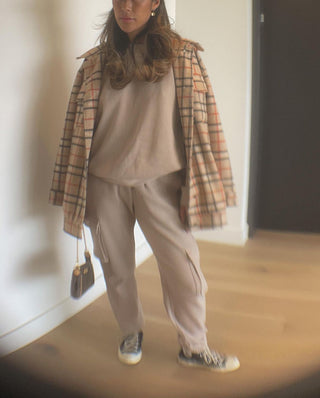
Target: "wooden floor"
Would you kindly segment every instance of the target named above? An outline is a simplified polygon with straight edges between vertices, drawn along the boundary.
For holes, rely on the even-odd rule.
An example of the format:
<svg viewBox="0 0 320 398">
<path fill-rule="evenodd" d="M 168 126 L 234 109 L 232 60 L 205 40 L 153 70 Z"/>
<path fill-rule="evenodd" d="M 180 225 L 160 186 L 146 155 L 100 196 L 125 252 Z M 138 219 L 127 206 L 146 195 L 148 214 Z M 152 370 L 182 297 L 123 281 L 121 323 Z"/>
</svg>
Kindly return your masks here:
<svg viewBox="0 0 320 398">
<path fill-rule="evenodd" d="M 117 358 L 118 330 L 105 295 L 80 313 L 47 335 L 30 345 L 6 357 L 6 369 L 14 372 L 15 382 L 25 394 L 20 396 L 65 397 L 195 398 L 308 397 L 320 398 L 320 236 L 278 233 L 258 231 L 253 240 L 248 241 L 245 248 L 199 242 L 202 265 L 209 287 L 207 298 L 207 319 L 209 344 L 221 351 L 239 355 L 242 369 L 234 373 L 222 375 L 206 371 L 182 368 L 175 362 L 178 350 L 175 331 L 169 322 L 162 305 L 160 282 L 154 258 L 150 259 L 137 269 L 139 289 L 146 316 L 146 322 L 142 361 L 138 366 L 130 367 L 120 364 Z M 20 397 L 17 392 L 2 397 Z M 14 391 L 12 378 L 6 382 Z"/>
</svg>

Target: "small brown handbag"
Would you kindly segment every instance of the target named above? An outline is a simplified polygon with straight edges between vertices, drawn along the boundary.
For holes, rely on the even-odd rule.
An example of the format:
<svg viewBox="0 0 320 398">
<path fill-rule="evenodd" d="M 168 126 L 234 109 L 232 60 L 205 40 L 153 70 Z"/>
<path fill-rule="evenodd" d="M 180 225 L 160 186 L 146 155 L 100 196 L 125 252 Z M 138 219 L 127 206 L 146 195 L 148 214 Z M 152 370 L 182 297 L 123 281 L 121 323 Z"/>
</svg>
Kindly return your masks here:
<svg viewBox="0 0 320 398">
<path fill-rule="evenodd" d="M 79 239 L 77 239 L 77 255 L 76 264 L 74 267 L 72 274 L 70 291 L 73 298 L 78 299 L 91 287 L 94 285 L 94 271 L 89 251 L 88 251 L 84 228 L 82 228 L 85 247 L 85 250 L 84 254 L 85 258 L 85 263 L 79 265 Z"/>
</svg>

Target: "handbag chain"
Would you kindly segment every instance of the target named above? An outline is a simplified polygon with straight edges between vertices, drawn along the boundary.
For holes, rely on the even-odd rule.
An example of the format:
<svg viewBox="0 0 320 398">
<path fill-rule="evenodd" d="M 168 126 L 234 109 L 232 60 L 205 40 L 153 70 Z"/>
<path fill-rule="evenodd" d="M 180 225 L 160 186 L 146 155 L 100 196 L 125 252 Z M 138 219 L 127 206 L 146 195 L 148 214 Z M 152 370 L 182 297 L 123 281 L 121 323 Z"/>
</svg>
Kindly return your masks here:
<svg viewBox="0 0 320 398">
<path fill-rule="evenodd" d="M 76 266 L 79 266 L 79 238 L 77 238 L 76 253 Z M 88 250 L 86 238 L 84 227 L 82 225 L 82 234 L 84 239 L 85 251 L 86 252 L 88 252 Z"/>
</svg>

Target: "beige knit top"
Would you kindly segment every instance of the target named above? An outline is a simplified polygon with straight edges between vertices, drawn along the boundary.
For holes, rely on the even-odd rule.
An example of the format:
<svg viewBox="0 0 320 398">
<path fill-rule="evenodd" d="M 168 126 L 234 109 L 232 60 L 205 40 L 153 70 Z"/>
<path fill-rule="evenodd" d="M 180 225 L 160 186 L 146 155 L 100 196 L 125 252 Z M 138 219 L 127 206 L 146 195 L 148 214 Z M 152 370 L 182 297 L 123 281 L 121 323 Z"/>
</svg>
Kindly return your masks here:
<svg viewBox="0 0 320 398">
<path fill-rule="evenodd" d="M 99 100 L 97 126 L 94 135 L 91 151 L 89 166 L 89 173 L 116 184 L 132 186 L 184 168 L 186 163 L 184 149 L 183 138 L 177 106 L 173 69 L 171 68 L 169 72 L 161 81 L 154 83 L 133 80 L 122 89 L 118 90 L 111 87 L 109 79 L 105 79 Z M 142 51 L 138 45 L 138 51 Z"/>
</svg>

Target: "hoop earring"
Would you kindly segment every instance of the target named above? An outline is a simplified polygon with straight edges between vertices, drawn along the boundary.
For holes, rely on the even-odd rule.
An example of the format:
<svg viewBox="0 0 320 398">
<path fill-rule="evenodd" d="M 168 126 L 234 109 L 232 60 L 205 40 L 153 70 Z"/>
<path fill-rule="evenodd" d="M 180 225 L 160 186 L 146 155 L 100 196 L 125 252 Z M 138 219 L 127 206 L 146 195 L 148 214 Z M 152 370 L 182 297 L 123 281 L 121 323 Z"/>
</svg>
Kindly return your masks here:
<svg viewBox="0 0 320 398">
<path fill-rule="evenodd" d="M 151 15 L 153 18 L 155 15 L 155 11 L 152 10 Z"/>
</svg>

